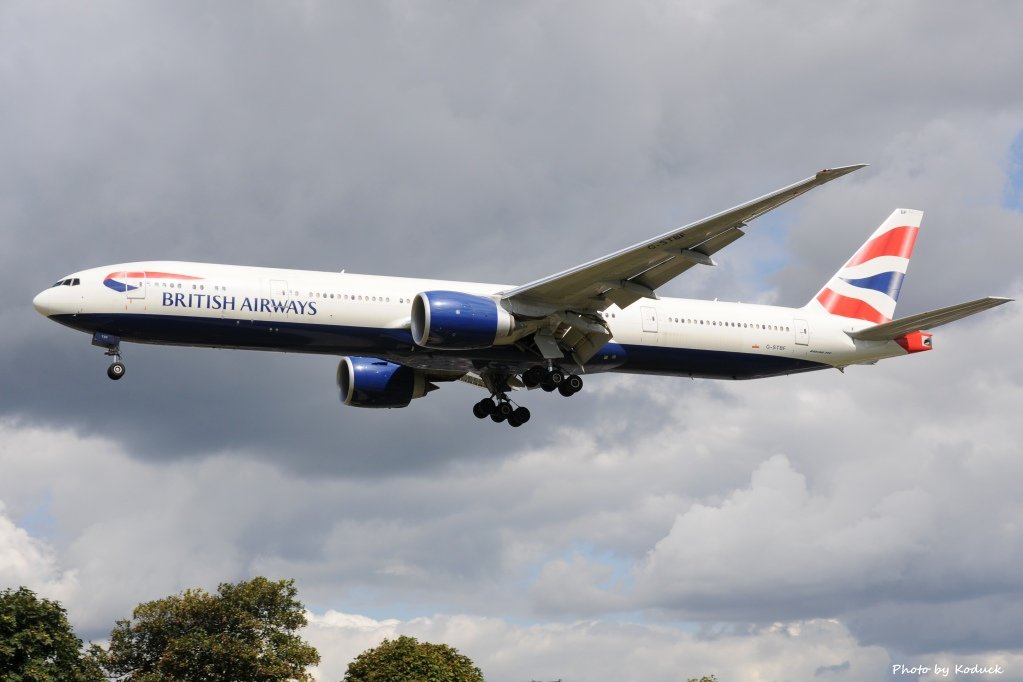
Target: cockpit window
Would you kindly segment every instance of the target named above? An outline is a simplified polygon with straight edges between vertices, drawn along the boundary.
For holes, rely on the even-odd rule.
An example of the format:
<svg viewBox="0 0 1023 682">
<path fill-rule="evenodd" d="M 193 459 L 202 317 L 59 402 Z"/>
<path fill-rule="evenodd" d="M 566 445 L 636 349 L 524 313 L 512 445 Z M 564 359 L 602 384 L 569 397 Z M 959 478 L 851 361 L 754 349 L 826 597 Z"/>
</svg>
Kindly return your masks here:
<svg viewBox="0 0 1023 682">
<path fill-rule="evenodd" d="M 62 286 L 78 286 L 80 283 L 80 278 L 67 278 L 54 283 L 51 288 Z"/>
</svg>

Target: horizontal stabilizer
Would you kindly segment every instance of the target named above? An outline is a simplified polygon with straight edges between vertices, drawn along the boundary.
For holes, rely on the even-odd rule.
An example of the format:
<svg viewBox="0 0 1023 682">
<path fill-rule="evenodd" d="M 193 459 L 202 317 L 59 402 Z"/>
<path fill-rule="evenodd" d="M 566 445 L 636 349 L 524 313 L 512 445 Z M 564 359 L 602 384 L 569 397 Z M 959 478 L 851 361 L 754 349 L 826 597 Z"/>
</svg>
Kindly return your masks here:
<svg viewBox="0 0 1023 682">
<path fill-rule="evenodd" d="M 847 333 L 852 339 L 867 340 L 892 340 L 915 331 L 931 329 L 1009 302 L 1014 299 L 999 297 L 986 297 L 980 299 L 913 315 L 903 318 L 857 331 Z"/>
</svg>

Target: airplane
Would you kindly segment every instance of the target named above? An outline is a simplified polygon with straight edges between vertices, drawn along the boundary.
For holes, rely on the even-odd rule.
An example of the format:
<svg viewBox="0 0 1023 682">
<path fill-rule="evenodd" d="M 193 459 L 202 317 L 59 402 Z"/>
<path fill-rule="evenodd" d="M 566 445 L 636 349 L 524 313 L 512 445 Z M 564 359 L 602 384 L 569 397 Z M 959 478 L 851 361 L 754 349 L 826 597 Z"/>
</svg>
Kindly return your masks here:
<svg viewBox="0 0 1023 682">
<path fill-rule="evenodd" d="M 808 303 L 798 308 L 661 297 L 657 289 L 692 268 L 715 266 L 714 254 L 743 236 L 749 222 L 814 188 L 866 166 L 861 164 L 828 169 L 764 196 L 578 266 L 520 286 L 186 262 L 152 261 L 109 265 L 67 274 L 34 298 L 34 307 L 47 318 L 85 333 L 114 360 L 107 370 L 111 380 L 124 377 L 121 342 L 341 355 L 335 378 L 342 403 L 352 407 L 401 408 L 437 389 L 441 382 L 464 381 L 490 393 L 471 408 L 477 418 L 518 427 L 530 420 L 530 411 L 508 397 L 515 389 L 538 389 L 570 397 L 583 387 L 582 375 L 617 372 L 719 379 L 753 379 L 857 365 L 933 349 L 930 329 L 1011 301 L 1002 297 L 987 297 L 897 319 L 892 318 L 923 215 L 919 210 L 896 209 Z"/>
</svg>

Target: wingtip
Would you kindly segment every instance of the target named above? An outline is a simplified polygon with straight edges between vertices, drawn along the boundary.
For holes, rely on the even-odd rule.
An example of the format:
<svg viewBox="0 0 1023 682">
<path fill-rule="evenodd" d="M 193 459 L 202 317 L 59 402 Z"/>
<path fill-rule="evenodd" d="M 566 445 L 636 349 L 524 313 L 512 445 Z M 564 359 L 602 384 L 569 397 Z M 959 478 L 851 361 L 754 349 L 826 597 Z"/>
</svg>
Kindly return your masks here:
<svg viewBox="0 0 1023 682">
<path fill-rule="evenodd" d="M 863 163 L 857 164 L 823 169 L 817 173 L 817 177 L 825 177 L 836 178 L 853 172 L 860 169 L 868 166 L 870 164 Z"/>
</svg>

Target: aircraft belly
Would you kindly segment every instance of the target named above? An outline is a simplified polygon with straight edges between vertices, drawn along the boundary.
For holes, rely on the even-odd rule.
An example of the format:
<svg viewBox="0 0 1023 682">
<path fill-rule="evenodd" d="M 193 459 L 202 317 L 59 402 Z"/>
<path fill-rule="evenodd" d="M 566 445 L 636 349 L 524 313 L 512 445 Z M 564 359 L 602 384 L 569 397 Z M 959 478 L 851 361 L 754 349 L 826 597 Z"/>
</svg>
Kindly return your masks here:
<svg viewBox="0 0 1023 682">
<path fill-rule="evenodd" d="M 624 372 L 720 379 L 749 379 L 776 376 L 827 368 L 831 365 L 800 358 L 729 350 L 635 346 L 626 346 L 625 350 L 628 360 L 619 370 Z"/>
<path fill-rule="evenodd" d="M 475 371 L 485 368 L 503 369 L 515 373 L 541 361 L 536 355 L 515 346 L 499 346 L 471 351 L 443 351 L 419 348 L 412 342 L 409 330 L 274 320 L 245 320 L 195 316 L 184 317 L 161 314 L 106 314 L 58 315 L 56 321 L 82 331 L 112 334 L 131 342 L 340 355 L 368 355 L 423 368 Z M 723 350 L 685 348 L 609 342 L 586 365 L 585 372 L 622 371 L 664 375 L 740 379 L 773 376 L 824 368 L 827 364 L 799 358 Z"/>
</svg>

